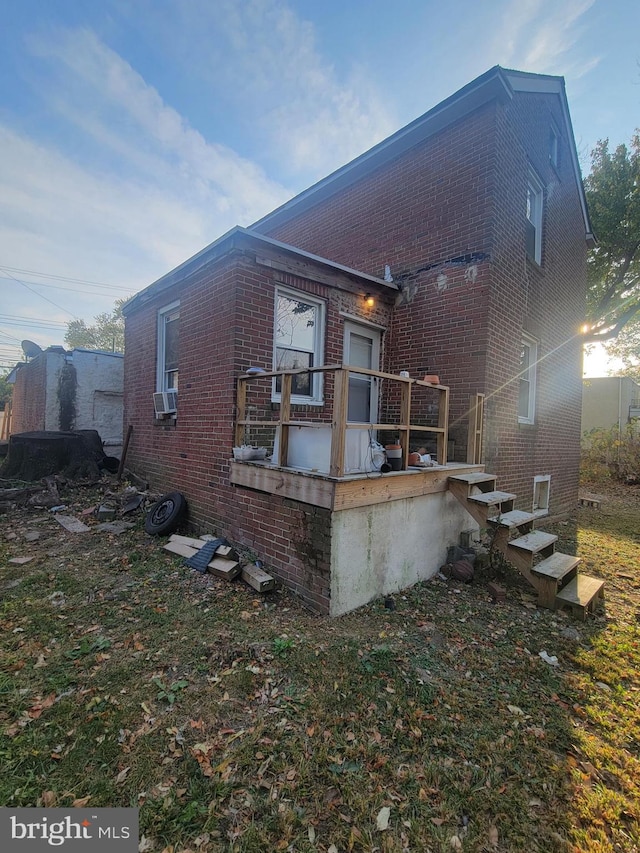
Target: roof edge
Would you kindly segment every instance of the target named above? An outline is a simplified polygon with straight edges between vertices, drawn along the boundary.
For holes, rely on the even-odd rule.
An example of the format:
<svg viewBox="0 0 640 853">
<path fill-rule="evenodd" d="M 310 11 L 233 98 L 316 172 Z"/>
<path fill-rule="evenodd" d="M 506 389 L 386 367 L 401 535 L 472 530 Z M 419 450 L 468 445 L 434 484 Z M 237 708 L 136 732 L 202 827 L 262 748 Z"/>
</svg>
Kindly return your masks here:
<svg viewBox="0 0 640 853">
<path fill-rule="evenodd" d="M 122 310 L 125 316 L 139 307 L 158 293 L 168 289 L 203 267 L 219 258 L 223 251 L 233 248 L 236 241 L 244 239 L 264 247 L 269 247 L 369 283 L 395 292 L 399 288 L 393 283 L 297 248 L 291 245 L 255 232 L 251 229 L 237 225 L 194 255 L 149 285 L 125 303 Z"/>
</svg>

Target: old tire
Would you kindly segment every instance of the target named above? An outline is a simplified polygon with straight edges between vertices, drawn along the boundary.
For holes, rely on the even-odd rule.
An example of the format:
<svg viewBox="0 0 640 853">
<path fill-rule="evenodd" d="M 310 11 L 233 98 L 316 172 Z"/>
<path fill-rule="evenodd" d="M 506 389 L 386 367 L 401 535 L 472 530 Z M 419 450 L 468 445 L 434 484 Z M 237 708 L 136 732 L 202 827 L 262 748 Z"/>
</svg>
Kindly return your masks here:
<svg viewBox="0 0 640 853">
<path fill-rule="evenodd" d="M 151 507 L 146 516 L 144 526 L 147 533 L 151 535 L 167 535 L 173 532 L 178 526 L 186 513 L 187 505 L 184 496 L 176 491 L 165 495 Z"/>
</svg>

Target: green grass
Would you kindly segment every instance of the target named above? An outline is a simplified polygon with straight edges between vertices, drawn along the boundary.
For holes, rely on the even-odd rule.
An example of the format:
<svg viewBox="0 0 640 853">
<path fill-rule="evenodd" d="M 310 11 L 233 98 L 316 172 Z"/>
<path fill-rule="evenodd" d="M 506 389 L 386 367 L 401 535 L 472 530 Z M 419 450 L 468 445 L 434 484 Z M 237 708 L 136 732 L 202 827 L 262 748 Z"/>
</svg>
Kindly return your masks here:
<svg viewBox="0 0 640 853">
<path fill-rule="evenodd" d="M 574 520 L 554 526 L 564 548 L 582 554 L 586 571 L 606 578 L 606 610 L 585 622 L 531 607 L 521 582 L 509 583 L 506 604 L 492 604 L 482 583 L 466 586 L 435 580 L 398 595 L 394 612 L 377 603 L 334 621 L 310 615 L 287 593 L 269 594 L 268 609 L 250 588 L 188 571 L 137 528 L 116 538 L 84 537 L 81 544 L 47 518 L 32 524 L 27 513 L 5 518 L 5 529 L 36 526 L 51 537 L 32 563 L 2 570 L 0 698 L 0 806 L 69 805 L 88 797 L 92 806 L 140 806 L 141 831 L 161 850 L 235 851 L 405 851 L 505 851 L 577 851 L 640 851 L 640 574 L 637 567 L 639 494 L 617 487 L 598 510 L 581 509 Z M 0 544 L 1 561 L 24 551 L 19 539 Z M 391 809 L 388 829 L 380 831 L 375 820 L 383 807 Z M 538 656 L 541 649 L 558 656 L 560 666 L 552 668 Z M 578 640 L 562 635 L 569 625 L 578 629 Z"/>
</svg>

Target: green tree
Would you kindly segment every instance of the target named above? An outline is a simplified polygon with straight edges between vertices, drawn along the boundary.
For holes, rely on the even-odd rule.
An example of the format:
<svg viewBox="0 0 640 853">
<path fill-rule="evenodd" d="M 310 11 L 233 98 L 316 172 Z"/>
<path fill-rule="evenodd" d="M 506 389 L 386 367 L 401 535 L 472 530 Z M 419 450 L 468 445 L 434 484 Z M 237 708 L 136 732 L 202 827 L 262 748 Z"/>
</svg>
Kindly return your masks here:
<svg viewBox="0 0 640 853">
<path fill-rule="evenodd" d="M 630 329 L 640 323 L 640 132 L 635 133 L 628 148 L 624 143 L 610 151 L 608 139 L 599 141 L 592 153 L 592 170 L 585 182 L 586 195 L 597 244 L 591 251 L 588 260 L 589 283 L 588 298 L 588 320 L 590 329 L 584 338 L 586 342 L 599 341 L 606 342 L 617 338 L 624 330 L 626 336 Z"/>
<path fill-rule="evenodd" d="M 11 399 L 13 387 L 14 386 L 7 381 L 8 376 L 8 372 L 0 374 L 0 410 L 4 410 L 7 402 Z"/>
<path fill-rule="evenodd" d="M 607 344 L 606 351 L 612 357 L 620 359 L 622 367 L 616 371 L 617 375 L 629 376 L 640 384 L 640 319 L 636 319 L 627 325 L 614 340 Z"/>
<path fill-rule="evenodd" d="M 124 318 L 122 312 L 122 308 L 127 299 L 117 299 L 112 311 L 99 314 L 94 317 L 94 324 L 88 327 L 83 320 L 73 320 L 68 323 L 64 341 L 69 348 L 80 347 L 91 349 L 119 352 L 124 352 Z"/>
</svg>

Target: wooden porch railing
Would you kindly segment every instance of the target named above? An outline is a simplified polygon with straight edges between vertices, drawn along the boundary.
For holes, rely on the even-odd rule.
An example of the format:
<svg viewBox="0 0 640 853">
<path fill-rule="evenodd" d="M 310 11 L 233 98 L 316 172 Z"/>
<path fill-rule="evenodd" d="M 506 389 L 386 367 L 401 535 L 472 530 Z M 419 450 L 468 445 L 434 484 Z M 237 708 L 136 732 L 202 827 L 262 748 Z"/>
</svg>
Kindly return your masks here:
<svg viewBox="0 0 640 853">
<path fill-rule="evenodd" d="M 235 446 L 244 445 L 245 429 L 256 427 L 279 427 L 278 467 L 288 467 L 289 427 L 319 428 L 329 426 L 329 421 L 291 420 L 291 399 L 292 379 L 296 374 L 334 373 L 333 405 L 330 424 L 332 429 L 330 460 L 330 476 L 343 477 L 345 472 L 345 456 L 346 430 L 353 429 L 388 430 L 398 434 L 402 452 L 403 468 L 406 469 L 408 461 L 410 432 L 420 432 L 435 435 L 437 448 L 436 457 L 439 465 L 445 465 L 447 460 L 449 390 L 447 386 L 429 384 L 419 380 L 348 365 L 326 365 L 320 367 L 286 371 L 277 371 L 239 376 L 237 388 L 237 414 L 235 426 Z M 349 385 L 349 374 L 387 380 L 399 384 L 400 400 L 399 421 L 394 423 L 360 423 L 347 421 Z M 281 377 L 281 396 L 278 420 L 252 420 L 247 417 L 247 386 L 249 382 L 271 381 L 275 377 Z M 438 395 L 438 426 L 425 426 L 411 423 L 412 388 L 422 387 L 434 390 Z"/>
</svg>

